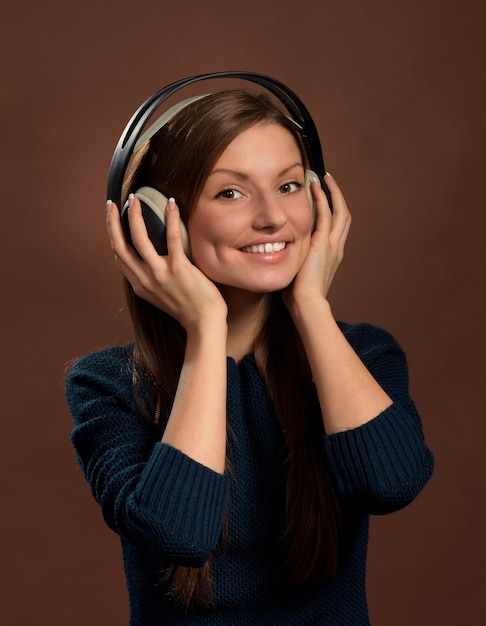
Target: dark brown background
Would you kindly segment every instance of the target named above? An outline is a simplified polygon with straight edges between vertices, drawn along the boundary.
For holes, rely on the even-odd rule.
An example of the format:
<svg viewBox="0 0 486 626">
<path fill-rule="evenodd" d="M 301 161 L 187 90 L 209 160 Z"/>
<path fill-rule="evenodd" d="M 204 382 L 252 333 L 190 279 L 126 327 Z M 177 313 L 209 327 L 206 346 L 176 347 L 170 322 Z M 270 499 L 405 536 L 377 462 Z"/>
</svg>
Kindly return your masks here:
<svg viewBox="0 0 486 626">
<path fill-rule="evenodd" d="M 78 469 L 69 443 L 70 417 L 65 406 L 62 381 L 65 362 L 79 354 L 129 337 L 119 282 L 104 231 L 104 205 L 107 168 L 116 141 L 130 114 L 147 96 L 170 81 L 196 73 L 226 69 L 244 69 L 272 74 L 290 85 L 307 104 L 320 130 L 327 166 L 343 188 L 354 217 L 346 258 L 332 290 L 335 315 L 350 321 L 370 321 L 390 329 L 409 356 L 412 391 L 422 415 L 427 438 L 436 455 L 436 471 L 432 481 L 409 509 L 372 521 L 368 582 L 370 609 L 374 626 L 484 624 L 485 558 L 484 445 L 484 214 L 485 87 L 484 6 L 483 0 L 361 1 L 264 2 L 128 0 L 3 0 L 0 21 L 1 70 L 0 87 L 2 167 L 1 325 L 2 333 L 2 543 L 0 623 L 9 625 L 94 626 L 127 624 L 127 602 L 117 537 L 106 528 Z"/>
</svg>

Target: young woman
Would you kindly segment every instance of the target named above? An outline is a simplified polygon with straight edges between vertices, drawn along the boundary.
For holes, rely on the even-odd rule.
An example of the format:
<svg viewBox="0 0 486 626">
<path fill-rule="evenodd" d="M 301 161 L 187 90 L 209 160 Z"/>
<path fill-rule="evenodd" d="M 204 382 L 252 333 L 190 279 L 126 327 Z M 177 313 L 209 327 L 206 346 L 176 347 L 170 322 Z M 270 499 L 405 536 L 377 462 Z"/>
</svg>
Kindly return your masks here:
<svg viewBox="0 0 486 626">
<path fill-rule="evenodd" d="M 365 591 L 365 565 L 369 514 L 383 514 L 406 506 L 432 475 L 433 459 L 423 439 L 420 420 L 409 396 L 406 357 L 389 333 L 367 324 L 348 325 L 335 320 L 326 294 L 341 261 L 351 220 L 345 201 L 333 177 L 324 177 L 332 198 L 333 213 L 317 178 L 310 184 L 316 215 L 315 221 L 305 184 L 308 160 L 296 125 L 265 96 L 232 90 L 208 95 L 184 107 L 150 139 L 138 153 L 125 186 L 132 244 L 125 238 L 117 206 L 107 201 L 107 226 L 116 261 L 125 279 L 127 299 L 135 334 L 134 345 L 113 347 L 83 357 L 72 366 L 67 381 L 67 399 L 75 422 L 72 439 L 80 463 L 108 525 L 121 537 L 133 625 L 183 624 L 240 625 L 247 624 L 361 626 L 369 623 Z M 166 211 L 168 255 L 160 256 L 149 239 L 137 197 L 131 194 L 146 184 L 170 196 Z M 183 248 L 182 225 L 187 227 L 190 247 Z"/>
</svg>

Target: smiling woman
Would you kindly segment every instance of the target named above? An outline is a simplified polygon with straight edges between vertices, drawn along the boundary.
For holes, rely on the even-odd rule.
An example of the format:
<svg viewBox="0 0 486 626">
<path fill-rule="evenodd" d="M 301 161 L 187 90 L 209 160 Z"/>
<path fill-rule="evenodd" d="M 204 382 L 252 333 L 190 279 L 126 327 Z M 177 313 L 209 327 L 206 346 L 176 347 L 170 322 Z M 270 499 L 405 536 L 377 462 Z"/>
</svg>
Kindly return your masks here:
<svg viewBox="0 0 486 626">
<path fill-rule="evenodd" d="M 204 186 L 188 225 L 194 262 L 211 280 L 219 285 L 227 301 L 235 289 L 252 293 L 277 291 L 287 287 L 296 275 L 309 251 L 312 217 L 309 200 L 305 190 L 305 166 L 297 142 L 288 130 L 275 123 L 260 123 L 243 132 L 230 143 L 217 161 Z M 243 301 L 238 297 L 239 307 Z"/>
<path fill-rule="evenodd" d="M 112 202 L 107 203 L 107 226 L 116 261 L 122 273 L 135 334 L 134 345 L 114 347 L 82 357 L 70 370 L 66 393 L 74 421 L 72 439 L 80 463 L 108 525 L 121 536 L 130 602 L 131 624 L 150 626 L 157 624 L 232 625 L 252 624 L 359 626 L 369 624 L 364 583 L 369 513 L 389 513 L 411 502 L 431 475 L 434 460 L 423 439 L 420 420 L 409 396 L 405 355 L 388 332 L 366 324 L 350 325 L 335 320 L 326 294 L 342 259 L 351 218 L 343 196 L 332 176 L 324 177 L 334 206 L 332 213 L 321 181 L 309 171 L 309 158 L 297 125 L 265 95 L 232 89 L 192 100 L 158 126 L 136 154 L 122 193 L 128 207 L 126 228 Z M 170 198 L 166 208 L 167 255 L 159 255 L 149 235 L 140 190 L 149 188 Z M 190 244 L 184 245 L 183 233 L 187 228 Z"/>
</svg>

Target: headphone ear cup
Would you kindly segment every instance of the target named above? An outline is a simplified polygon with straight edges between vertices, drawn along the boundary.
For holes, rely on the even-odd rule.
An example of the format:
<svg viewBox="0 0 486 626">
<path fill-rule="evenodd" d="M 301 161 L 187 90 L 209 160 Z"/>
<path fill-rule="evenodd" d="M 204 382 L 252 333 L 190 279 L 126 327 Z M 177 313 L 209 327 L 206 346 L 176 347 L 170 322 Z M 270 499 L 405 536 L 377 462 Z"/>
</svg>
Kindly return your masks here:
<svg viewBox="0 0 486 626">
<path fill-rule="evenodd" d="M 315 200 L 310 186 L 313 180 L 316 179 L 320 182 L 322 188 L 326 195 L 331 213 L 333 212 L 332 202 L 330 192 L 325 182 L 326 181 L 321 180 L 317 174 L 313 170 L 307 169 L 305 176 L 305 186 L 309 199 L 311 206 L 313 218 L 312 228 L 312 232 L 314 231 L 317 218 L 317 212 L 315 204 Z"/>
<path fill-rule="evenodd" d="M 142 213 L 149 238 L 154 246 L 159 255 L 168 255 L 166 229 L 166 220 L 165 216 L 168 200 L 166 196 L 154 188 L 145 186 L 138 189 L 134 194 L 139 200 L 141 204 Z M 128 202 L 126 202 L 121 211 L 121 219 L 125 234 L 129 242 L 132 243 L 128 218 Z M 183 246 L 186 255 L 190 258 L 191 254 L 188 234 L 184 224 L 181 221 L 181 234 Z"/>
</svg>

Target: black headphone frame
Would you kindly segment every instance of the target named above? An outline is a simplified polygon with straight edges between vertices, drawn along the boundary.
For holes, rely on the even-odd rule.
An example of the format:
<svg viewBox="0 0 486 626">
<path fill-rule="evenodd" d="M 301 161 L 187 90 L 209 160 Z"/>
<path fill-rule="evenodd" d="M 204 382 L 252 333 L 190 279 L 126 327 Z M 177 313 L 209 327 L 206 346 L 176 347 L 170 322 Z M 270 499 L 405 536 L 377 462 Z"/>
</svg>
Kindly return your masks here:
<svg viewBox="0 0 486 626">
<path fill-rule="evenodd" d="M 116 146 L 109 169 L 107 188 L 107 197 L 116 203 L 117 207 L 121 210 L 121 196 L 124 177 L 136 143 L 142 133 L 147 122 L 156 110 L 171 96 L 178 91 L 194 83 L 210 79 L 226 78 L 246 80 L 260 85 L 276 96 L 285 107 L 300 128 L 300 132 L 310 163 L 310 167 L 319 177 L 331 207 L 331 200 L 329 192 L 323 180 L 326 172 L 319 136 L 314 122 L 308 110 L 301 100 L 292 90 L 279 80 L 263 74 L 244 71 L 222 71 L 220 72 L 197 75 L 176 81 L 164 87 L 150 97 L 140 105 L 126 126 Z"/>
</svg>

